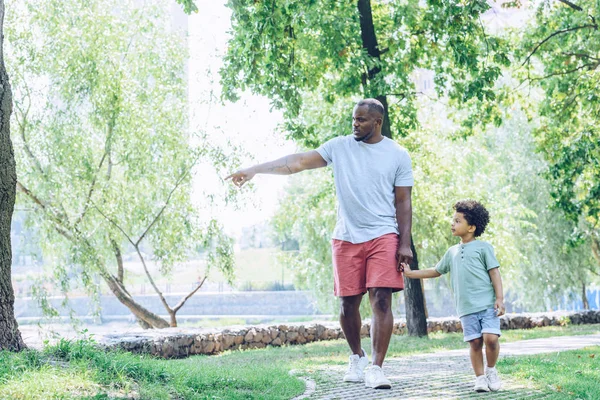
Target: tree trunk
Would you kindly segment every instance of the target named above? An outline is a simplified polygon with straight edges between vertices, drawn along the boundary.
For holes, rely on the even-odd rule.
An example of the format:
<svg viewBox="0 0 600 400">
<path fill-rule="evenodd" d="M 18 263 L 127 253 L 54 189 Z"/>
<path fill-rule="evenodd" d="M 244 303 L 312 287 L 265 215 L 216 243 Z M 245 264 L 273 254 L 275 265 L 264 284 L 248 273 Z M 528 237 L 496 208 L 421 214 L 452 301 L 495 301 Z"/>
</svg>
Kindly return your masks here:
<svg viewBox="0 0 600 400">
<path fill-rule="evenodd" d="M 592 248 L 592 253 L 598 264 L 600 267 L 600 242 L 596 237 L 592 236 L 591 240 Z"/>
<path fill-rule="evenodd" d="M 582 282 L 582 295 L 583 307 L 585 310 L 589 310 L 589 304 L 587 296 L 586 286 L 585 282 Z"/>
<path fill-rule="evenodd" d="M 117 299 L 131 311 L 138 320 L 138 321 L 143 328 L 165 328 L 169 327 L 169 323 L 161 317 L 155 314 L 137 303 L 113 276 L 103 274 L 102 276 Z"/>
<path fill-rule="evenodd" d="M 420 279 L 411 279 L 405 278 L 405 287 L 404 292 L 406 309 L 407 331 L 409 336 L 419 336 L 417 337 L 427 336 L 427 329 L 426 312 L 424 303 L 424 299 L 421 281 Z M 416 251 L 411 236 L 411 248 L 414 256 L 413 261 L 410 265 L 410 268 L 414 270 L 418 270 L 418 260 Z"/>
<path fill-rule="evenodd" d="M 405 292 L 404 290 L 406 308 L 407 324 L 409 335 L 414 336 L 427 336 L 427 326 L 424 299 L 420 280 L 415 280 L 405 279 Z M 371 4 L 370 0 L 358 0 L 357 5 L 359 13 L 359 17 L 361 32 L 362 45 L 369 55 L 380 62 L 381 51 L 379 47 L 373 21 Z M 387 98 L 386 94 L 373 94 L 369 89 L 369 83 L 375 79 L 385 79 L 380 73 L 381 69 L 378 64 L 362 75 L 362 83 L 366 95 L 374 97 L 383 104 L 385 111 L 384 120 L 382 126 L 382 134 L 388 138 L 392 137 Z M 418 269 L 417 253 L 411 238 L 411 248 L 413 252 L 414 258 L 411 268 Z"/>
<path fill-rule="evenodd" d="M 10 233 L 16 193 L 16 169 L 13 149 L 10 137 L 10 117 L 12 110 L 12 95 L 8 78 L 4 63 L 3 50 L 3 27 L 5 6 L 4 1 L 0 0 L 0 350 L 20 351 L 26 347 L 22 339 L 14 314 L 14 294 L 11 279 L 12 249 Z"/>
</svg>

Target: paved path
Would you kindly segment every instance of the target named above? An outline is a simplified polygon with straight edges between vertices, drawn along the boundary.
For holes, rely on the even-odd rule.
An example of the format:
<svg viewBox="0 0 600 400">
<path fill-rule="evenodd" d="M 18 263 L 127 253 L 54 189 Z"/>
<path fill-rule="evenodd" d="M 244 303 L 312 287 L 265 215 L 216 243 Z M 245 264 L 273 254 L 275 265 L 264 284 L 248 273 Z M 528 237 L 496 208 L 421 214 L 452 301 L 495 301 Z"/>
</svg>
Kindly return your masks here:
<svg viewBox="0 0 600 400">
<path fill-rule="evenodd" d="M 501 391 L 493 393 L 475 393 L 472 389 L 474 379 L 468 355 L 468 348 L 386 360 L 384 367 L 385 374 L 392 382 L 392 390 L 376 390 L 364 388 L 364 384 L 343 383 L 342 379 L 346 366 L 327 367 L 309 378 L 306 393 L 296 399 L 480 399 L 493 400 L 508 399 L 545 399 L 545 395 L 537 390 L 510 379 L 499 371 L 503 380 L 503 387 Z M 527 355 L 572 350 L 590 346 L 600 346 L 600 335 L 589 335 L 585 336 L 570 336 L 518 341 L 511 343 L 501 343 L 501 357 Z"/>
</svg>

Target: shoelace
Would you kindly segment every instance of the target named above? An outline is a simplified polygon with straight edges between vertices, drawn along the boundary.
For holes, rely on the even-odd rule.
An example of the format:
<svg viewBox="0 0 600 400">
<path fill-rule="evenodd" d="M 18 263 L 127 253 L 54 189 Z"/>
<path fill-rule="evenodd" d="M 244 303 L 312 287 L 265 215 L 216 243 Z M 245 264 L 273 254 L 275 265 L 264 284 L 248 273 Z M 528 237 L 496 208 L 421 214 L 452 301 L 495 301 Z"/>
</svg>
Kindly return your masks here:
<svg viewBox="0 0 600 400">
<path fill-rule="evenodd" d="M 354 357 L 350 359 L 350 364 L 348 370 L 348 372 L 352 371 L 352 370 L 357 368 L 358 366 L 359 358 L 354 358 Z"/>
</svg>

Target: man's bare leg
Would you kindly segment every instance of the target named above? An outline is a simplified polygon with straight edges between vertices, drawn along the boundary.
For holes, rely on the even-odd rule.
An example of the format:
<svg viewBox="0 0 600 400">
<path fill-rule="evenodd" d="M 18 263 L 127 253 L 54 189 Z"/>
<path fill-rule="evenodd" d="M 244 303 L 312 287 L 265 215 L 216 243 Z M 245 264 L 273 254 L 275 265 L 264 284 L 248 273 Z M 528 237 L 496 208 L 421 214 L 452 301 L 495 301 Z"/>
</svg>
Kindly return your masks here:
<svg viewBox="0 0 600 400">
<path fill-rule="evenodd" d="M 361 348 L 361 341 L 360 334 L 362 323 L 360 313 L 360 305 L 363 295 L 362 294 L 354 296 L 341 297 L 340 318 L 340 324 L 345 336 L 347 342 L 353 354 L 359 354 L 362 358 L 363 354 Z"/>
<path fill-rule="evenodd" d="M 373 365 L 377 365 L 381 367 L 388 349 L 393 329 L 393 316 L 391 308 L 392 293 L 392 289 L 388 288 L 373 288 L 369 290 L 369 297 L 373 313 L 371 325 L 372 355 Z"/>
</svg>

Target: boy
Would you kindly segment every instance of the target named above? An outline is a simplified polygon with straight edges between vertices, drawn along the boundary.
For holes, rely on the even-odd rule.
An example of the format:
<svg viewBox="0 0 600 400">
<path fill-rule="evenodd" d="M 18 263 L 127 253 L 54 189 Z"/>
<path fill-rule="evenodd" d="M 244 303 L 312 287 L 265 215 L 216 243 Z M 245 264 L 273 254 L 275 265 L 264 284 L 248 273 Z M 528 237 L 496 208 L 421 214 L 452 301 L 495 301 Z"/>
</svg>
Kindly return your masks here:
<svg viewBox="0 0 600 400">
<path fill-rule="evenodd" d="M 501 381 L 495 368 L 499 353 L 500 322 L 499 317 L 505 313 L 502 284 L 498 263 L 491 245 L 476 239 L 483 233 L 489 221 L 489 215 L 484 206 L 473 200 L 458 201 L 454 206 L 455 212 L 451 226 L 452 234 L 461 238 L 460 243 L 451 247 L 434 269 L 420 270 L 411 270 L 408 264 L 402 262 L 405 276 L 412 279 L 433 278 L 449 272 L 457 310 L 463 327 L 464 341 L 470 343 L 470 358 L 476 377 L 474 390 L 478 392 L 497 391 L 501 386 Z M 487 365 L 484 375 L 484 367 L 482 347 L 485 342 Z"/>
</svg>

